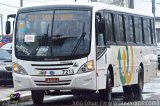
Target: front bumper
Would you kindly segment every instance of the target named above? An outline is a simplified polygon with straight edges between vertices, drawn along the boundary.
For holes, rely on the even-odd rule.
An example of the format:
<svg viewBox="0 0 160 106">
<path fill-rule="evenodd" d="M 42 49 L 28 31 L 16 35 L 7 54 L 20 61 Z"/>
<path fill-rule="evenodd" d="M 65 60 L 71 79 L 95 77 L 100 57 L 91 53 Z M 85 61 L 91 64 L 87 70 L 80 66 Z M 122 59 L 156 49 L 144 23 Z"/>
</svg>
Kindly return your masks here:
<svg viewBox="0 0 160 106">
<path fill-rule="evenodd" d="M 93 72 L 83 73 L 84 74 L 79 74 L 64 76 L 34 76 L 24 75 L 13 73 L 14 85 L 15 92 L 16 91 L 33 90 L 72 90 L 79 89 L 84 90 L 82 89 L 92 90 L 96 90 L 96 83 L 94 70 Z M 45 82 L 46 77 L 47 78 L 59 78 L 59 82 L 55 83 L 49 83 Z"/>
</svg>

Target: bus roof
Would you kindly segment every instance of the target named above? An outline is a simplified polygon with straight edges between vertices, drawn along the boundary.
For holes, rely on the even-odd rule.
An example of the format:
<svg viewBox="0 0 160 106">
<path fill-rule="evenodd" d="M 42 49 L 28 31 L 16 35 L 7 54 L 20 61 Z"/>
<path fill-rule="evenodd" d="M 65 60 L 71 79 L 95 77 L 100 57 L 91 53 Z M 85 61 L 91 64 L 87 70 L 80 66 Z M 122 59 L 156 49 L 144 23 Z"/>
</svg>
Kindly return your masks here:
<svg viewBox="0 0 160 106">
<path fill-rule="evenodd" d="M 84 6 L 93 7 L 95 11 L 96 9 L 97 11 L 103 9 L 109 10 L 112 11 L 121 12 L 134 14 L 141 15 L 145 16 L 154 17 L 152 13 L 145 13 L 147 12 L 142 10 L 136 9 L 132 9 L 118 6 L 106 4 L 107 3 L 93 2 L 56 2 L 50 3 L 50 2 L 48 3 L 39 5 L 35 5 L 27 7 L 24 7 L 19 10 L 23 9 L 21 10 L 26 9 L 28 9 L 34 7 L 38 7 L 36 8 L 40 7 L 38 8 L 45 7 L 54 5 L 58 6 L 62 6 L 60 7 L 65 6 L 63 7 L 68 6 Z"/>
</svg>

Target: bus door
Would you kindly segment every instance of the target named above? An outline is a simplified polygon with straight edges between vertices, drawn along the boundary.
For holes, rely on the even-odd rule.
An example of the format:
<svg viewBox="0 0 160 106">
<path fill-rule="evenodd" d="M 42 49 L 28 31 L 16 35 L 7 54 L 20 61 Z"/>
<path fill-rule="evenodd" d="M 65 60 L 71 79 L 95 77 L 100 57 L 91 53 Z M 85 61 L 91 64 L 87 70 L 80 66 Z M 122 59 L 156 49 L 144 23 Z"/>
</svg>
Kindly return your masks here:
<svg viewBox="0 0 160 106">
<path fill-rule="evenodd" d="M 105 35 L 104 31 L 105 33 L 104 22 L 102 17 L 102 13 L 96 13 L 96 22 L 95 20 L 96 24 L 95 22 L 96 34 L 96 56 L 97 64 L 96 62 L 97 68 L 97 88 L 100 89 L 104 89 L 106 86 L 106 79 L 107 67 L 107 63 L 106 56 L 107 58 L 106 51 L 106 46 L 105 39 Z"/>
</svg>

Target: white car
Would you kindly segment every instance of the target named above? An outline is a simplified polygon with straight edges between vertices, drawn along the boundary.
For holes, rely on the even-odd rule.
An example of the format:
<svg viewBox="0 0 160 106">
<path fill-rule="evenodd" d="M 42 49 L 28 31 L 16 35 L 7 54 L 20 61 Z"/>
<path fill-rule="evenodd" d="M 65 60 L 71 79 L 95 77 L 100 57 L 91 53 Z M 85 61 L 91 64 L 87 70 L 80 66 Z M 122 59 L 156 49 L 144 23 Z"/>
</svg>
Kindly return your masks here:
<svg viewBox="0 0 160 106">
<path fill-rule="evenodd" d="M 3 49 L 4 49 L 11 53 L 12 51 L 12 43 L 8 43 L 4 45 L 0 48 Z"/>
</svg>

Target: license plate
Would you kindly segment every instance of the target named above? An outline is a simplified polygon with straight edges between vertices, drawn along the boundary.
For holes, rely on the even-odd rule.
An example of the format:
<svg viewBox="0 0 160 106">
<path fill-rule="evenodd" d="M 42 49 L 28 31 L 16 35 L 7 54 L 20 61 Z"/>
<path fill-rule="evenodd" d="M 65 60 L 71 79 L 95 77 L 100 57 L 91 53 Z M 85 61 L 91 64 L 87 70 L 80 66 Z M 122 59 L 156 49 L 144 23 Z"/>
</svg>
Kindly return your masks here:
<svg viewBox="0 0 160 106">
<path fill-rule="evenodd" d="M 46 81 L 48 83 L 55 83 L 59 82 L 59 78 L 46 78 L 45 82 Z"/>
</svg>

